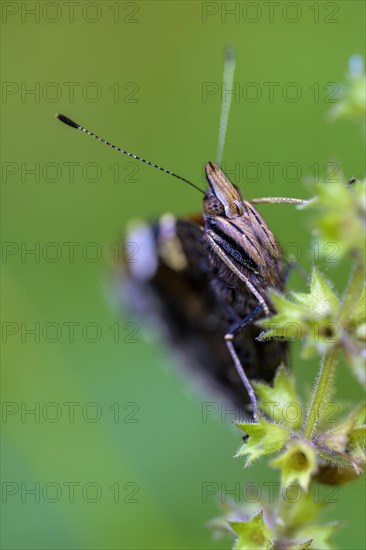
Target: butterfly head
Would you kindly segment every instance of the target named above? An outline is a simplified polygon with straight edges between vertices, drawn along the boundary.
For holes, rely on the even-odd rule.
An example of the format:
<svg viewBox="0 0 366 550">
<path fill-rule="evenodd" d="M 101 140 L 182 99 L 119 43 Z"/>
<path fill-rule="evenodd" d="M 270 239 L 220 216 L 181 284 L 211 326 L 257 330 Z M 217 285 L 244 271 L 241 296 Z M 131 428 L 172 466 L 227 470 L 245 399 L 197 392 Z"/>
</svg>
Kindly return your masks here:
<svg viewBox="0 0 366 550">
<path fill-rule="evenodd" d="M 229 180 L 222 171 L 216 164 L 209 162 L 205 167 L 206 176 L 209 184 L 209 187 L 204 197 L 203 206 L 204 213 L 209 216 L 223 216 L 230 219 L 242 216 L 244 211 L 243 200 L 239 191 Z"/>
</svg>

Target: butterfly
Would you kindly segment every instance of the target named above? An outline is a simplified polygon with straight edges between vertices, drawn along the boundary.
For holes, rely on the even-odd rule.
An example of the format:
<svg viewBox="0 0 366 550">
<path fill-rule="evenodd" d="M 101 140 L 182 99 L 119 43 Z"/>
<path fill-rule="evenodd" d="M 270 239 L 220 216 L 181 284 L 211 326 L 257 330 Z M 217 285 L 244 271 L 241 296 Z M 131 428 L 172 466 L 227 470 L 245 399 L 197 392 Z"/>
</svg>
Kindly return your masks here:
<svg viewBox="0 0 366 550">
<path fill-rule="evenodd" d="M 305 200 L 286 198 L 262 198 L 249 201 L 244 198 L 238 187 L 229 180 L 219 166 L 224 144 L 230 103 L 222 106 L 220 122 L 218 163 L 208 162 L 205 167 L 207 186 L 205 190 L 183 177 L 114 145 L 60 113 L 55 116 L 62 122 L 87 134 L 115 150 L 157 169 L 184 182 L 199 191 L 203 196 L 201 213 L 181 218 L 168 214 L 162 215 L 158 221 L 135 224 L 126 234 L 126 243 L 133 243 L 139 252 L 138 262 L 126 262 L 118 279 L 128 306 L 138 318 L 159 326 L 166 340 L 196 380 L 200 380 L 203 386 L 243 409 L 256 420 L 258 411 L 257 402 L 252 380 L 272 381 L 279 366 L 288 364 L 287 343 L 278 340 L 258 341 L 261 331 L 255 322 L 259 317 L 274 314 L 275 310 L 270 298 L 270 288 L 282 292 L 285 285 L 287 267 L 275 238 L 268 226 L 254 206 L 258 202 L 304 204 Z M 235 62 L 231 50 L 226 55 L 224 76 L 228 84 L 233 81 Z"/>
</svg>

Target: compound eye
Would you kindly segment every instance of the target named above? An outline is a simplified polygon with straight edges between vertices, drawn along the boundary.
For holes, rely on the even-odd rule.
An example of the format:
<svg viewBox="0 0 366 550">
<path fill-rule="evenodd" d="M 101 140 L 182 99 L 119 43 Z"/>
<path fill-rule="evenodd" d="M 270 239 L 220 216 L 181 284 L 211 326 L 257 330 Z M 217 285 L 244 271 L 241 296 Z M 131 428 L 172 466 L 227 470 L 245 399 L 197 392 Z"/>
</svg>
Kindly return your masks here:
<svg viewBox="0 0 366 550">
<path fill-rule="evenodd" d="M 224 207 L 218 199 L 214 196 L 209 196 L 211 197 L 206 197 L 204 200 L 204 211 L 207 215 L 212 216 L 218 216 L 223 214 L 224 212 Z"/>
</svg>

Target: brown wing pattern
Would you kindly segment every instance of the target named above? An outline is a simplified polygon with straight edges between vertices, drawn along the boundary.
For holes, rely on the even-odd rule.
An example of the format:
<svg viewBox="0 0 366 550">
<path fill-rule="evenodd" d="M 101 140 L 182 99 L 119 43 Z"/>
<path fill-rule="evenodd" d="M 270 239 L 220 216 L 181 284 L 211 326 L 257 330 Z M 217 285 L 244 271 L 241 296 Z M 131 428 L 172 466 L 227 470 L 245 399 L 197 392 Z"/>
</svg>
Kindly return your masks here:
<svg viewBox="0 0 366 550">
<path fill-rule="evenodd" d="M 243 409 L 248 402 L 248 397 L 235 369 L 224 341 L 224 336 L 234 319 L 230 318 L 224 304 L 219 301 L 213 287 L 212 273 L 208 265 L 200 215 L 189 219 L 176 220 L 171 216 L 163 216 L 157 223 L 149 225 L 143 223 L 129 234 L 127 240 L 138 245 L 140 258 L 144 258 L 142 264 L 128 264 L 122 282 L 124 295 L 131 310 L 141 319 L 148 319 L 161 325 L 165 338 L 175 352 L 181 357 L 183 365 L 189 369 L 195 379 L 200 381 L 203 386 L 228 402 Z M 260 331 L 256 326 L 252 325 L 245 328 L 236 341 L 238 353 L 249 377 L 258 380 L 272 381 L 276 369 L 281 362 L 286 363 L 286 345 L 279 342 L 259 342 L 255 339 Z"/>
</svg>

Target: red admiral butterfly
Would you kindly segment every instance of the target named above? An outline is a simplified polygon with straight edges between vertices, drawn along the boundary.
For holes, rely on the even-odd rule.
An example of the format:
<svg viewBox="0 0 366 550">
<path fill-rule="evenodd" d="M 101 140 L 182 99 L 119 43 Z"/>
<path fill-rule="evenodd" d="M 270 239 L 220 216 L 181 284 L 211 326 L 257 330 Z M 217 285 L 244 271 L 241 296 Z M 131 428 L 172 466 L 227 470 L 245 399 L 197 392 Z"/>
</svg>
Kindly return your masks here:
<svg viewBox="0 0 366 550">
<path fill-rule="evenodd" d="M 155 223 L 137 225 L 127 236 L 127 241 L 136 243 L 141 254 L 138 263 L 127 264 L 123 282 L 125 294 L 132 309 L 143 319 L 147 317 L 158 321 L 164 328 L 168 340 L 195 376 L 202 375 L 205 383 L 240 407 L 250 403 L 253 419 L 257 419 L 257 401 L 250 379 L 258 379 L 268 382 L 272 381 L 279 364 L 287 364 L 287 343 L 275 340 L 263 342 L 257 340 L 261 330 L 254 324 L 258 316 L 269 315 L 275 312 L 268 293 L 271 288 L 282 291 L 284 287 L 286 267 L 274 236 L 254 206 L 255 202 L 289 203 L 300 204 L 306 201 L 286 198 L 265 198 L 248 201 L 243 198 L 239 189 L 229 181 L 217 164 L 210 162 L 205 166 L 208 187 L 205 192 L 189 180 L 118 147 L 112 144 L 61 114 L 56 114 L 57 118 L 68 125 L 78 129 L 116 150 L 185 182 L 203 193 L 202 214 L 176 220 L 172 215 L 164 215 Z M 226 102 L 222 108 L 219 143 L 219 160 L 222 155 L 230 104 Z M 225 79 L 233 81 L 234 57 L 229 51 L 225 66 Z"/>
</svg>

